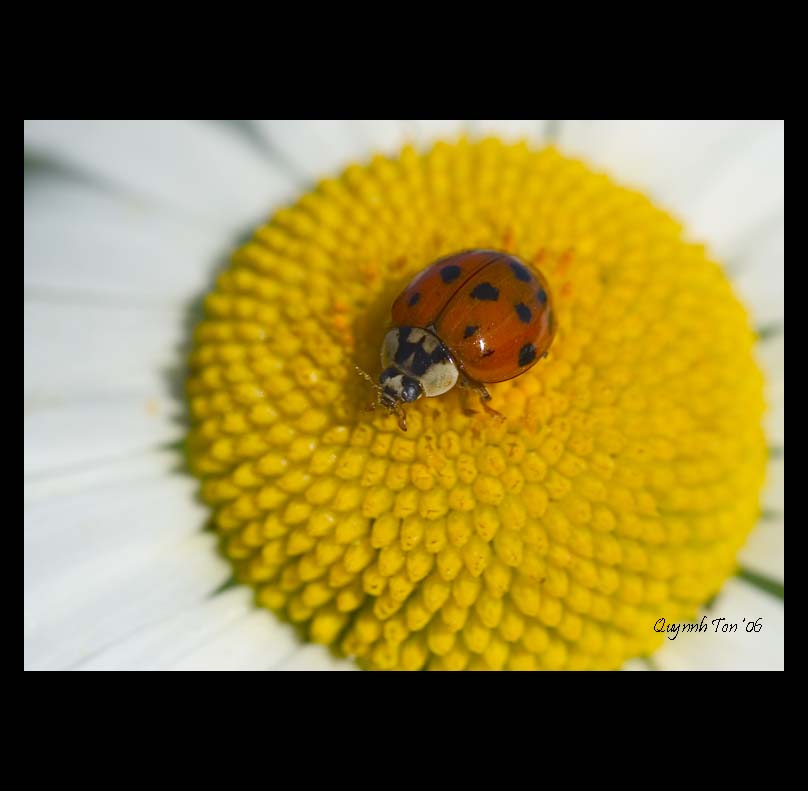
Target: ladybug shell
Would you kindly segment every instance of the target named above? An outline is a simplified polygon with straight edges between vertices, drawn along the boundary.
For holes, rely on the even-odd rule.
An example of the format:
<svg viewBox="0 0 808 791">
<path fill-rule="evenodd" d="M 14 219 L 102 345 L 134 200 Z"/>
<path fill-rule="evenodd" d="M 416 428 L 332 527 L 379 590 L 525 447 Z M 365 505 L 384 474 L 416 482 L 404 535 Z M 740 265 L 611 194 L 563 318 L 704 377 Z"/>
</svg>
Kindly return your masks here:
<svg viewBox="0 0 808 791">
<path fill-rule="evenodd" d="M 474 250 L 458 253 L 438 260 L 415 277 L 393 304 L 392 318 L 395 325 L 431 328 L 450 352 L 458 366 L 469 379 L 482 383 L 493 383 L 507 380 L 522 374 L 547 353 L 556 331 L 550 293 L 545 278 L 511 254 L 489 250 Z"/>
</svg>

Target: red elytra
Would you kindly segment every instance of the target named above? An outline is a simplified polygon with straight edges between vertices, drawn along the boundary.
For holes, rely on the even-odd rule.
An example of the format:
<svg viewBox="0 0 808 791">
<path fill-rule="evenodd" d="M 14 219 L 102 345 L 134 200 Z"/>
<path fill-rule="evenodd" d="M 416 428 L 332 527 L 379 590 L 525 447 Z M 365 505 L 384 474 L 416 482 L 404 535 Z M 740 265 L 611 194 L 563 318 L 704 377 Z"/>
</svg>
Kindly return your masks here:
<svg viewBox="0 0 808 791">
<path fill-rule="evenodd" d="M 532 270 L 516 256 L 494 250 L 469 250 L 439 259 L 416 276 L 395 301 L 392 308 L 392 318 L 395 325 L 427 328 L 434 332 L 451 354 L 462 374 L 474 382 L 493 383 L 509 380 L 525 372 L 547 353 L 555 334 L 552 300 L 547 282 L 541 273 Z"/>
</svg>

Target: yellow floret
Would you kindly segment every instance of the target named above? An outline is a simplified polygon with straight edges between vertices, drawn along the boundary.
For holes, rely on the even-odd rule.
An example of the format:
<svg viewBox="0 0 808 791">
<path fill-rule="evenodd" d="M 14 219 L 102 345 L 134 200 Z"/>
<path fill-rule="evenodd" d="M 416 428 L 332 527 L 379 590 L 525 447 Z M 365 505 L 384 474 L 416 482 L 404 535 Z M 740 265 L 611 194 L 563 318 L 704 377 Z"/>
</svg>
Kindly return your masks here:
<svg viewBox="0 0 808 791">
<path fill-rule="evenodd" d="M 763 381 L 751 355 L 755 335 L 724 274 L 700 246 L 685 243 L 680 225 L 644 198 L 554 151 L 490 141 L 437 145 L 425 156 L 408 147 L 395 159 L 376 158 L 366 167 L 353 166 L 280 212 L 237 252 L 205 302 L 206 317 L 196 330 L 188 388 L 194 425 L 189 440 L 190 459 L 238 580 L 256 587 L 257 602 L 306 627 L 310 640 L 336 645 L 369 669 L 618 669 L 628 658 L 650 654 L 663 639 L 652 627 L 661 616 L 673 623 L 690 618 L 736 568 L 736 554 L 758 518 L 766 454 L 762 429 Z M 507 419 L 468 413 L 457 391 L 409 406 L 407 434 L 384 411 L 366 411 L 375 395 L 353 366 L 375 373 L 392 302 L 414 274 L 442 255 L 474 247 L 506 249 L 543 270 L 553 289 L 558 330 L 550 355 L 521 377 L 490 387 L 494 405 Z"/>
</svg>

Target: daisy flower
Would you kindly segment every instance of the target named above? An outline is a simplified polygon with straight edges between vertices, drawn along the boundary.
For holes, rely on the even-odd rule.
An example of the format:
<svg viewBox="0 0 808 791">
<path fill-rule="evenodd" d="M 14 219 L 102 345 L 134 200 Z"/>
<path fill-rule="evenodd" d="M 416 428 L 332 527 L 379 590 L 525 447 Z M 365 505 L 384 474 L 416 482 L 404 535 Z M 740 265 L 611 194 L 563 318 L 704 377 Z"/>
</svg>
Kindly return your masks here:
<svg viewBox="0 0 808 791">
<path fill-rule="evenodd" d="M 33 121 L 24 126 L 25 302 L 25 541 L 24 666 L 29 669 L 783 669 L 784 273 L 784 125 L 779 121 Z M 373 393 L 352 367 L 375 371 L 392 300 L 418 271 L 441 255 L 475 247 L 508 250 L 540 268 L 554 288 L 558 334 L 548 358 L 519 378 L 490 388 L 505 421 L 465 413 L 456 393 L 411 404 L 406 435 L 392 416 L 363 410 Z"/>
</svg>

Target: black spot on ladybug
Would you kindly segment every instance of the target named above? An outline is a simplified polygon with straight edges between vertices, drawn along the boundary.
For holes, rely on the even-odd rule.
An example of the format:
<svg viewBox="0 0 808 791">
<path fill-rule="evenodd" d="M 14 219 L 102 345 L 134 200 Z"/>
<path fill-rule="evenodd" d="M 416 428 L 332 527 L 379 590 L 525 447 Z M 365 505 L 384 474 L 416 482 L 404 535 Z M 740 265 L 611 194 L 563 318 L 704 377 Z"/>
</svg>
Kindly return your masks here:
<svg viewBox="0 0 808 791">
<path fill-rule="evenodd" d="M 395 376 L 400 373 L 395 367 L 389 367 L 384 370 L 380 376 L 379 380 L 382 385 L 391 378 Z"/>
<path fill-rule="evenodd" d="M 528 324 L 531 321 L 532 315 L 530 308 L 523 303 L 518 303 L 520 304 L 515 305 L 515 310 L 521 322 Z"/>
<path fill-rule="evenodd" d="M 423 376 L 431 365 L 430 360 L 428 356 L 423 355 L 423 353 L 416 353 L 416 354 L 409 366 L 413 374 L 417 376 Z"/>
<path fill-rule="evenodd" d="M 449 359 L 449 353 L 443 345 L 439 345 L 429 354 L 423 347 L 423 343 L 428 336 L 422 335 L 416 343 L 408 340 L 412 328 L 400 328 L 399 337 L 399 344 L 394 359 L 395 363 L 401 366 L 405 365 L 414 376 L 422 376 L 434 364 L 443 362 Z M 406 334 L 400 331 L 406 329 Z"/>
<path fill-rule="evenodd" d="M 541 305 L 545 305 L 547 301 L 547 295 L 544 289 L 540 287 L 536 293 L 537 299 Z"/>
<path fill-rule="evenodd" d="M 414 292 L 416 293 L 412 294 L 408 302 L 408 306 L 413 306 L 417 304 L 420 298 L 420 292 Z"/>
<path fill-rule="evenodd" d="M 443 267 L 440 271 L 441 277 L 444 283 L 450 283 L 457 279 L 461 275 L 461 270 L 460 266 L 454 265 L 450 265 Z"/>
<path fill-rule="evenodd" d="M 433 363 L 442 363 L 450 359 L 449 351 L 442 345 L 438 345 L 433 351 L 429 360 Z"/>
<path fill-rule="evenodd" d="M 400 337 L 398 347 L 394 359 L 397 364 L 401 366 L 410 359 L 408 366 L 417 376 L 423 374 L 428 366 L 429 362 L 429 355 L 424 352 L 420 342 L 416 343 L 409 342 L 406 338 Z"/>
<path fill-rule="evenodd" d="M 479 325 L 470 325 L 465 328 L 464 334 L 463 338 L 468 338 L 474 334 L 479 329 Z"/>
<path fill-rule="evenodd" d="M 510 261 L 510 266 L 513 271 L 515 275 L 520 281 L 527 282 L 531 279 L 531 275 L 529 271 L 526 267 L 519 263 L 514 261 Z"/>
<path fill-rule="evenodd" d="M 476 299 L 490 301 L 496 301 L 499 296 L 499 290 L 491 284 L 487 282 L 479 284 L 471 291 L 471 297 Z"/>
<path fill-rule="evenodd" d="M 518 361 L 520 367 L 525 366 L 533 362 L 536 356 L 536 350 L 533 344 L 529 343 L 526 344 L 520 349 Z"/>
<path fill-rule="evenodd" d="M 410 327 L 400 327 L 398 331 L 399 338 L 399 342 L 403 342 L 407 340 L 409 336 L 410 332 L 412 328 Z"/>
</svg>

